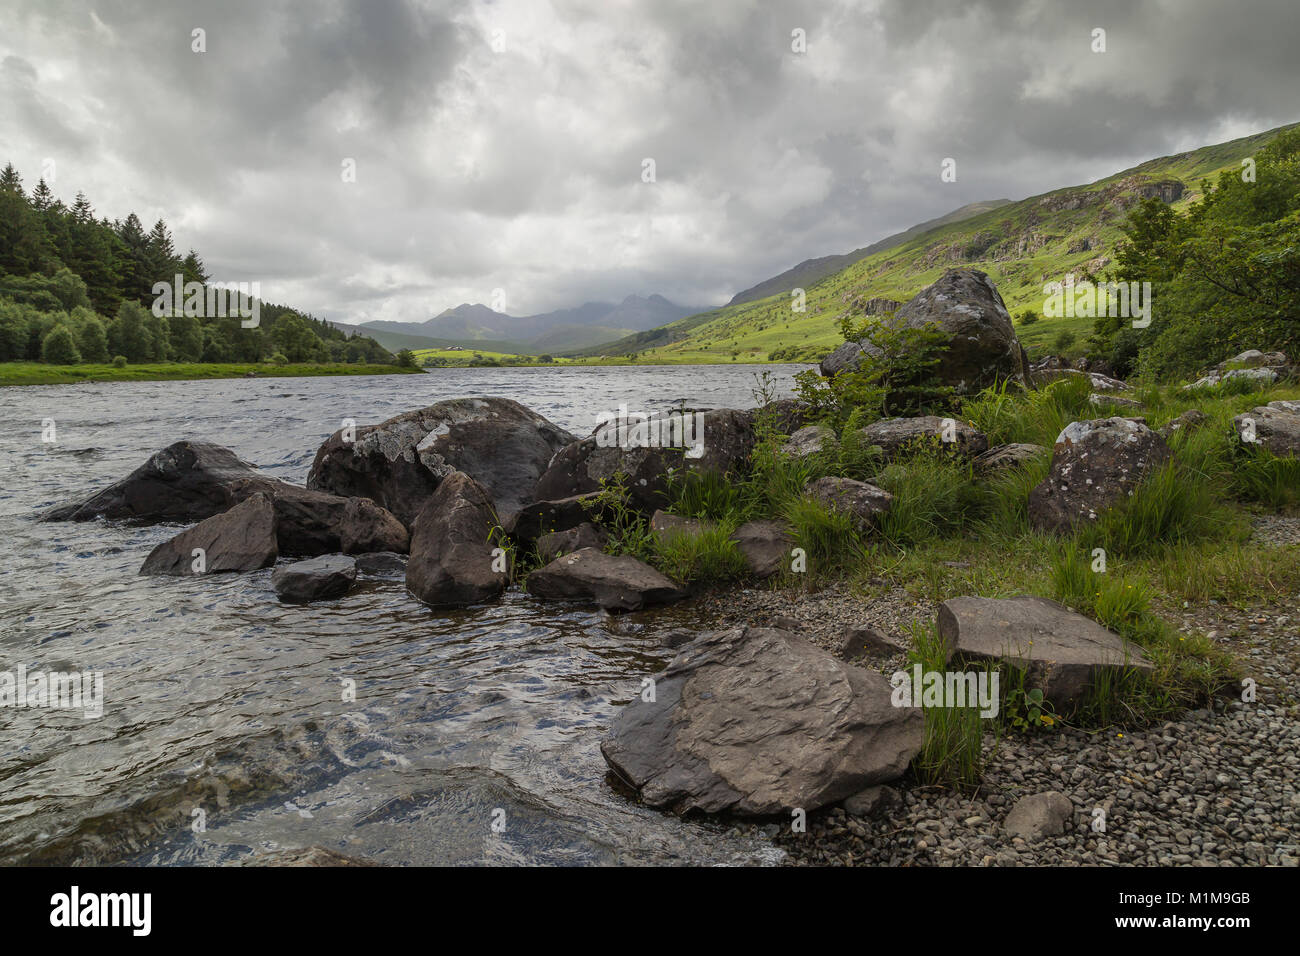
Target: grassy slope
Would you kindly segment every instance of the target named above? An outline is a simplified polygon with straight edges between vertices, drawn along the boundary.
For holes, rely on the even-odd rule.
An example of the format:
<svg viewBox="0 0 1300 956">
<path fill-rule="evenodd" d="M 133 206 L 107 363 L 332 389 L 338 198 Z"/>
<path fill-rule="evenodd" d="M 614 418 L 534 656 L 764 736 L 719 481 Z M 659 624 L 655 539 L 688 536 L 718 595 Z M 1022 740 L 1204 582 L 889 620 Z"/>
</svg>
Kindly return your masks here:
<svg viewBox="0 0 1300 956">
<path fill-rule="evenodd" d="M 838 319 L 856 302 L 879 296 L 905 301 L 952 266 L 972 266 L 986 271 L 993 278 L 1013 316 L 1027 309 L 1041 311 L 1043 282 L 1059 279 L 1070 270 L 1080 275 L 1090 263 L 1106 256 L 1119 238 L 1126 211 L 1111 202 L 1111 193 L 1142 181 L 1181 180 L 1186 190 L 1174 207 L 1184 208 L 1200 195 L 1200 182 L 1226 168 L 1234 168 L 1280 132 L 1276 130 L 1151 161 L 1086 186 L 1069 187 L 1033 197 L 928 232 L 901 245 L 874 254 L 807 288 L 807 313 L 792 313 L 789 291 L 752 302 L 720 308 L 589 351 L 613 355 L 636 352 L 639 361 L 652 365 L 691 362 L 765 362 L 774 349 L 799 346 L 804 359 L 814 361 L 839 344 Z M 1035 355 L 1050 351 L 1050 343 L 1063 328 L 1074 332 L 1081 343 L 1091 329 L 1090 318 L 1063 318 L 1040 321 L 1017 329 L 1027 349 Z M 1089 204 L 1077 209 L 1050 208 L 1068 194 L 1085 194 Z M 1084 239 L 1090 240 L 1092 249 L 1071 252 Z M 1027 249 L 1017 248 L 1023 238 Z"/>
<path fill-rule="evenodd" d="M 288 364 L 283 366 L 256 364 L 174 363 L 128 365 L 121 368 L 105 364 L 89 364 L 65 366 L 26 362 L 0 363 L 0 385 L 31 385 L 64 384 L 93 381 L 135 381 L 240 378 L 253 371 L 259 377 L 312 377 L 316 376 L 404 374 L 421 371 L 417 369 L 403 369 L 393 365 L 328 363 L 320 364 Z"/>
</svg>

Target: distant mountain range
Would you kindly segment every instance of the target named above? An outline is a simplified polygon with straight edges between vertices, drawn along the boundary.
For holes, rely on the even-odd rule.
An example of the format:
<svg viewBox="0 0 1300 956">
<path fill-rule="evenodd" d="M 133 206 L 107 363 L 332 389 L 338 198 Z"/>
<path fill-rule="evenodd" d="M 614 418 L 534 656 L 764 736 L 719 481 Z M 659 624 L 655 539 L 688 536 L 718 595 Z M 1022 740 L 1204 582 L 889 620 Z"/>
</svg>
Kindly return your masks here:
<svg viewBox="0 0 1300 956">
<path fill-rule="evenodd" d="M 699 312 L 700 308 L 679 306 L 659 294 L 647 296 L 629 295 L 620 303 L 588 302 L 579 306 L 526 316 L 511 316 L 481 304 L 461 304 L 423 322 L 372 321 L 356 325 L 330 323 L 347 332 L 368 335 L 390 350 L 446 347 L 450 345 L 493 351 L 532 354 L 557 353 L 596 346 L 641 331 L 670 323 Z"/>
</svg>

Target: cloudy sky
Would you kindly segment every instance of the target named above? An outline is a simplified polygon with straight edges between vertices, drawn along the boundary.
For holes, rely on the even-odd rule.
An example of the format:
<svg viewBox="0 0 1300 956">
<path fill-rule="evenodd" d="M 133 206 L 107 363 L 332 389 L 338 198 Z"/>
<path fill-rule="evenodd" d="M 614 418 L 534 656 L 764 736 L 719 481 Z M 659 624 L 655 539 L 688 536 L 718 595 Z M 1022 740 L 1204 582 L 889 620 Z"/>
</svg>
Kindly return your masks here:
<svg viewBox="0 0 1300 956">
<path fill-rule="evenodd" d="M 502 0 L 498 2 L 347 0 L 306 4 L 267 0 L 2 0 L 0 43 L 0 162 L 13 161 L 30 185 L 52 167 L 55 192 L 67 202 L 84 190 L 101 216 L 167 220 L 181 249 L 196 248 L 216 279 L 261 282 L 264 296 L 338 321 L 421 320 L 462 301 L 485 302 L 500 288 L 513 315 L 655 291 L 687 305 L 713 305 L 807 257 L 844 252 L 974 200 L 1025 196 L 1095 179 L 1151 158 L 1298 120 L 1300 9 L 1295 0 L 1175 0 L 1076 2 L 1065 0 L 846 0 L 800 4 L 759 0 Z M 957 182 L 939 179 L 945 157 L 956 159 Z M 1105 29 L 1106 52 L 1092 52 L 1095 28 Z M 642 182 L 646 158 L 655 160 L 655 183 Z M 194 30 L 203 29 L 206 52 L 195 52 Z M 806 37 L 806 52 L 792 50 L 796 29 Z M 346 161 L 355 162 L 355 182 L 343 181 Z"/>
</svg>

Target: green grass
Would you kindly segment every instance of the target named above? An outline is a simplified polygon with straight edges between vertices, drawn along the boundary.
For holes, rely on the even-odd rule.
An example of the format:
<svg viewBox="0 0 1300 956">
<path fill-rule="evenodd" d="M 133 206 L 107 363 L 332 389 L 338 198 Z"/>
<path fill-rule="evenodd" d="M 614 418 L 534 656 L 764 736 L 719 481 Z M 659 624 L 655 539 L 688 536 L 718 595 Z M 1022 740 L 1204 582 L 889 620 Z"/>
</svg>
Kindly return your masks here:
<svg viewBox="0 0 1300 956">
<path fill-rule="evenodd" d="M 87 364 L 67 366 L 25 362 L 0 363 L 0 385 L 42 385 L 100 381 L 139 381 L 241 378 L 253 371 L 259 377 L 294 377 L 403 374 L 423 371 L 418 369 L 406 369 L 393 365 L 333 363 L 276 365 L 261 363 L 218 364 L 214 363 L 166 363 L 129 365 L 118 367 L 108 364 Z"/>
</svg>

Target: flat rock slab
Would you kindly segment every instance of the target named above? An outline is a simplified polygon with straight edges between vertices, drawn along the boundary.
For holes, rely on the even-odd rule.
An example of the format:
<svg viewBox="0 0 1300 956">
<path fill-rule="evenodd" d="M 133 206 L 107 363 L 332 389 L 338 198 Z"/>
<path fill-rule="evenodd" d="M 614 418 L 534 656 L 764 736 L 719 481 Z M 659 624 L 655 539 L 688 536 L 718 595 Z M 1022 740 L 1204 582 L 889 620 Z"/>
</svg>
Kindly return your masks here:
<svg viewBox="0 0 1300 956">
<path fill-rule="evenodd" d="M 272 584 L 281 601 L 292 603 L 306 603 L 312 601 L 341 597 L 349 591 L 356 579 L 356 563 L 353 558 L 343 555 L 326 555 L 279 566 L 272 572 Z"/>
<path fill-rule="evenodd" d="M 575 600 L 595 604 L 607 610 L 630 611 L 683 599 L 687 594 L 666 577 L 645 563 L 626 555 L 608 555 L 591 547 L 558 558 L 528 575 L 527 588 L 530 594 L 546 600 Z"/>
<path fill-rule="evenodd" d="M 1067 712 L 1079 704 L 1101 671 L 1117 676 L 1129 671 L 1150 675 L 1155 668 L 1142 649 L 1084 616 L 1044 597 L 1023 596 L 1007 599 L 960 597 L 943 602 L 938 613 L 939 632 L 948 649 L 948 660 L 964 662 L 995 661 L 1026 671 L 1026 685 L 1040 688 L 1057 712 Z"/>
<path fill-rule="evenodd" d="M 892 706 L 890 683 L 881 675 L 844 663 L 788 630 L 750 627 L 707 633 L 682 649 L 666 670 L 655 678 L 655 702 L 638 697 L 623 709 L 600 749 L 616 778 L 635 790 L 645 804 L 681 813 L 691 811 L 761 816 L 816 809 L 902 775 L 922 746 L 924 722 L 921 709 Z"/>
<path fill-rule="evenodd" d="M 273 566 L 278 556 L 275 512 L 271 498 L 264 494 L 255 494 L 223 513 L 210 517 L 154 548 L 142 565 L 139 574 L 183 576 L 223 572 L 245 572 Z"/>
</svg>

